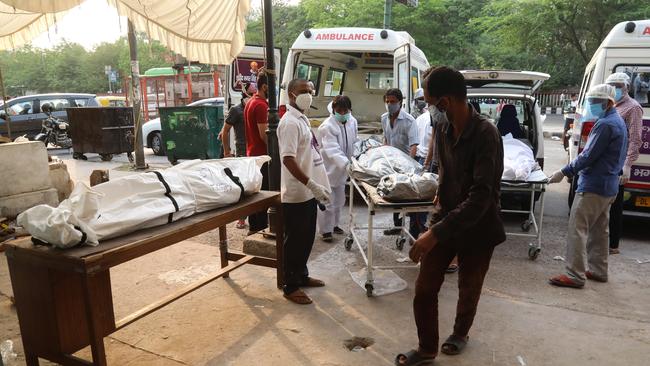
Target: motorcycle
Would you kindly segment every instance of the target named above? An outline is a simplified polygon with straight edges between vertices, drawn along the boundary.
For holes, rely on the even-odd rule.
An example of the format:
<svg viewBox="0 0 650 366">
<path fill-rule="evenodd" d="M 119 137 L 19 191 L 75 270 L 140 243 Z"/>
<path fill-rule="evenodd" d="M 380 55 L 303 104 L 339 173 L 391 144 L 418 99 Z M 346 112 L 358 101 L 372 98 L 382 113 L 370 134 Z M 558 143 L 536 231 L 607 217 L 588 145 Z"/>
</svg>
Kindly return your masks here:
<svg viewBox="0 0 650 366">
<path fill-rule="evenodd" d="M 50 104 L 44 104 L 41 108 L 42 112 L 46 114 L 47 118 L 43 120 L 41 132 L 35 136 L 34 140 L 43 142 L 47 146 L 50 144 L 58 147 L 67 149 L 72 147 L 72 141 L 67 132 L 68 123 L 52 115 L 52 108 Z"/>
</svg>

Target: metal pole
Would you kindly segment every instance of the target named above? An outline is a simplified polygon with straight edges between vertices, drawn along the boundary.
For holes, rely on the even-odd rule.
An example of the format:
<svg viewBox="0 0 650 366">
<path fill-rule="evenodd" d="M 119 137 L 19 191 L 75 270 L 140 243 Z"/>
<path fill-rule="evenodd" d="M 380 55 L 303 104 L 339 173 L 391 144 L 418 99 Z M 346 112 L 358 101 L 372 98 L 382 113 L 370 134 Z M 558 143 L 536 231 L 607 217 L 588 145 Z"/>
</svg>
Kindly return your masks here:
<svg viewBox="0 0 650 366">
<path fill-rule="evenodd" d="M 3 77 L 1 67 L 0 70 L 0 90 L 2 94 L 3 107 L 5 114 L 5 121 L 7 128 L 8 139 L 12 140 L 11 125 L 11 118 L 8 113 L 7 108 L 7 102 L 5 92 Z"/>
<path fill-rule="evenodd" d="M 141 113 L 140 115 L 142 92 L 140 81 L 139 66 L 137 58 L 137 44 L 134 27 L 132 21 L 128 20 L 128 40 L 130 53 L 131 67 L 131 87 L 133 99 L 132 105 L 133 105 L 135 136 L 135 142 L 134 146 L 135 154 L 135 169 L 146 169 L 147 165 L 145 164 L 143 143 Z"/>
<path fill-rule="evenodd" d="M 383 28 L 386 29 L 390 29 L 391 25 L 392 9 L 393 4 L 393 0 L 385 0 L 384 13 L 384 21 Z"/>
<path fill-rule="evenodd" d="M 268 138 L 268 153 L 272 159 L 269 165 L 269 189 L 273 191 L 279 191 L 280 187 L 281 161 L 280 163 L 279 149 L 277 135 L 277 129 L 279 121 L 276 88 L 276 77 L 278 73 L 276 71 L 272 14 L 272 0 L 263 0 L 265 39 L 266 66 L 268 78 L 268 101 L 269 105 L 268 118 L 268 130 L 266 131 Z M 269 229 L 272 233 L 276 232 L 275 228 L 279 227 L 283 223 L 277 222 L 277 211 L 275 207 L 269 208 Z"/>
</svg>

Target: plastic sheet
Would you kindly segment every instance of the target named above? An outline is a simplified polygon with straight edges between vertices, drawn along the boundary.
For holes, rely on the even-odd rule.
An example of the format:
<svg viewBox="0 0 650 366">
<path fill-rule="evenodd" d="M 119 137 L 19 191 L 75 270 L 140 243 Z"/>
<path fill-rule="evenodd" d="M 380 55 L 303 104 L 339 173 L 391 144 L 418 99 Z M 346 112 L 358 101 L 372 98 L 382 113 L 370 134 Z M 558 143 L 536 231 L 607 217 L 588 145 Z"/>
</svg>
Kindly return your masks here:
<svg viewBox="0 0 650 366">
<path fill-rule="evenodd" d="M 378 194 L 383 198 L 389 201 L 421 201 L 432 200 L 437 192 L 438 184 L 437 180 L 438 176 L 432 173 L 423 173 L 422 175 L 412 174 L 404 174 L 394 173 L 382 177 L 377 187 Z"/>
<path fill-rule="evenodd" d="M 383 144 L 378 137 L 372 136 L 365 139 L 358 140 L 354 145 L 354 149 L 353 156 L 358 159 L 360 155 L 366 152 L 370 148 L 382 146 Z"/>
<path fill-rule="evenodd" d="M 504 159 L 504 168 L 502 176 L 502 180 L 522 181 L 526 181 L 532 172 L 539 169 L 532 150 L 526 143 L 514 138 L 509 134 L 503 137 Z"/>
<path fill-rule="evenodd" d="M 420 174 L 423 170 L 423 166 L 416 161 L 407 154 L 396 148 L 383 145 L 385 146 L 374 147 L 369 149 L 358 157 L 358 159 L 354 158 L 349 166 L 351 176 L 374 186 L 377 186 L 382 177 L 393 173 L 414 174 Z"/>
</svg>

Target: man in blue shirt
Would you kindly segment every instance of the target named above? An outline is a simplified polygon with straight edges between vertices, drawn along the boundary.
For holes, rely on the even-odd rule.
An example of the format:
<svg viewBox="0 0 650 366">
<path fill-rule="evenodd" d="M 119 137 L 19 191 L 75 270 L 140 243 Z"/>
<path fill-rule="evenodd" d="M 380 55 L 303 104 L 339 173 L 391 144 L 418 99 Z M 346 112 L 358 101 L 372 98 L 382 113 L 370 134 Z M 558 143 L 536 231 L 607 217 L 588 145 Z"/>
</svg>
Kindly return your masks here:
<svg viewBox="0 0 650 366">
<path fill-rule="evenodd" d="M 417 147 L 419 143 L 417 124 L 414 118 L 408 113 L 402 109 L 403 95 L 400 89 L 392 88 L 387 90 L 384 96 L 384 100 L 387 112 L 381 116 L 381 121 L 384 134 L 384 143 L 400 150 L 414 158 L 416 157 Z M 385 230 L 384 235 L 396 235 L 401 232 L 402 220 L 399 213 L 393 213 L 393 220 L 395 228 Z M 410 215 L 412 223 L 410 228 L 411 233 L 416 239 L 419 232 L 415 223 L 416 218 L 415 215 Z"/>
<path fill-rule="evenodd" d="M 579 176 L 575 199 L 571 209 L 569 224 L 566 263 L 567 274 L 554 277 L 548 281 L 553 285 L 563 287 L 582 288 L 587 279 L 599 282 L 607 282 L 608 274 L 608 257 L 609 235 L 608 227 L 610 206 L 614 201 L 618 192 L 619 180 L 627 154 L 627 127 L 615 108 L 615 88 L 609 85 L 602 84 L 593 87 L 587 94 L 587 113 L 597 118 L 584 149 L 576 159 L 550 177 L 549 183 L 558 183 L 565 177 Z"/>
</svg>

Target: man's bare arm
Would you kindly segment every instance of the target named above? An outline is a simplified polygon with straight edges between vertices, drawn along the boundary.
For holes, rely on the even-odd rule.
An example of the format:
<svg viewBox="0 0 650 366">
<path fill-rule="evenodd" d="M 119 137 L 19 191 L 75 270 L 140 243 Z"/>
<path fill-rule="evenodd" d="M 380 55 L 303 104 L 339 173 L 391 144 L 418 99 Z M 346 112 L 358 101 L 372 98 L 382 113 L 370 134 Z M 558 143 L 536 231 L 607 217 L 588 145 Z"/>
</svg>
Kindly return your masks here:
<svg viewBox="0 0 650 366">
<path fill-rule="evenodd" d="M 305 175 L 301 169 L 293 156 L 286 156 L 282 159 L 284 165 L 294 177 L 299 181 L 305 185 L 309 182 L 309 177 Z"/>
<path fill-rule="evenodd" d="M 266 132 L 268 124 L 264 123 L 266 124 L 257 124 L 258 128 L 259 135 L 260 137 L 265 143 L 268 147 L 268 138 Z"/>
</svg>

